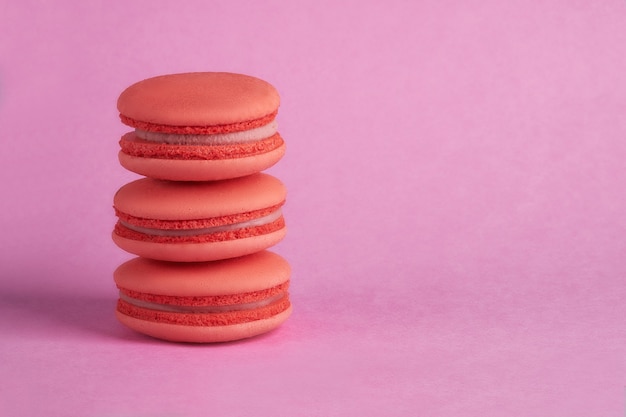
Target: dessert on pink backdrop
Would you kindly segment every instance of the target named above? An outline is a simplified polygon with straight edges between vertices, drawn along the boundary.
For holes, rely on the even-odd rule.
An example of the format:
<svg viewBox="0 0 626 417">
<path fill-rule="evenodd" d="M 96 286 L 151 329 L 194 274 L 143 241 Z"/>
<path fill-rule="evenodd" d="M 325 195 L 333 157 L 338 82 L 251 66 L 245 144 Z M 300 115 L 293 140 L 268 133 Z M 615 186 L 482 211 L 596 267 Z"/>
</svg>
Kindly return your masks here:
<svg viewBox="0 0 626 417">
<path fill-rule="evenodd" d="M 626 139 L 626 1 L 597 2 L 494 0 L 446 1 L 327 2 L 321 1 L 7 2 L 0 3 L 0 210 L 0 416 L 162 417 L 299 415 L 306 416 L 354 416 L 407 415 L 622 416 L 626 381 Z M 240 342 L 197 346 L 165 342 L 132 332 L 116 321 L 113 270 L 131 257 L 110 240 L 115 217 L 111 198 L 119 186 L 140 177 L 118 165 L 119 138 L 129 130 L 120 123 L 115 100 L 126 86 L 151 76 L 190 71 L 223 71 L 250 74 L 274 84 L 282 99 L 277 119 L 287 148 L 283 160 L 267 171 L 286 184 L 287 237 L 273 249 L 291 263 L 292 317 L 274 332 Z"/>
</svg>

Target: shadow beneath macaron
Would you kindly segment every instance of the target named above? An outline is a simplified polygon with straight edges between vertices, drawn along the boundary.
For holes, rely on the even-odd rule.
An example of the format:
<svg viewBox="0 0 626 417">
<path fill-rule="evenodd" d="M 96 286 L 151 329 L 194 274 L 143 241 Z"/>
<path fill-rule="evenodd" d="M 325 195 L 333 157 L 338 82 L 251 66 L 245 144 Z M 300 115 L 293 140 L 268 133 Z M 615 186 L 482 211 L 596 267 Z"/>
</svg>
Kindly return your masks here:
<svg viewBox="0 0 626 417">
<path fill-rule="evenodd" d="M 191 347 L 212 347 L 216 348 L 265 341 L 272 338 L 279 329 L 251 338 L 228 342 L 205 344 L 170 342 L 143 335 L 125 327 L 115 319 L 116 295 L 102 296 L 56 292 L 47 292 L 17 291 L 16 289 L 4 290 L 0 288 L 0 333 L 6 336 L 12 336 L 21 339 L 73 339 L 108 338 L 136 343 Z"/>
<path fill-rule="evenodd" d="M 133 334 L 127 334 L 124 329 L 115 318 L 114 312 L 116 299 L 114 295 L 108 296 L 99 296 L 58 292 L 47 292 L 19 291 L 13 288 L 7 291 L 0 289 L 0 331 L 6 335 L 13 335 L 22 338 L 36 337 L 55 338 L 110 337 L 126 339 L 131 339 Z"/>
</svg>

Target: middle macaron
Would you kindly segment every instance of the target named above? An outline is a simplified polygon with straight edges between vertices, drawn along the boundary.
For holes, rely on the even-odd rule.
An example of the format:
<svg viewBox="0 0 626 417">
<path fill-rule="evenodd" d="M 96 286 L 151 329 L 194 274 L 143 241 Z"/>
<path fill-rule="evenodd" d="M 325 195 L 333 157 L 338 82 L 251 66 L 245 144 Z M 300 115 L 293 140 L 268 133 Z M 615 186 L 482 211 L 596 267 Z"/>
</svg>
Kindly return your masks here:
<svg viewBox="0 0 626 417">
<path fill-rule="evenodd" d="M 176 182 L 144 178 L 125 185 L 114 196 L 114 207 L 118 220 L 112 235 L 113 240 L 120 248 L 135 255 L 158 260 L 182 262 L 200 262 L 231 258 L 249 254 L 271 247 L 285 237 L 286 229 L 281 209 L 286 199 L 286 188 L 279 180 L 268 174 L 260 173 L 234 179 L 210 182 Z"/>
</svg>

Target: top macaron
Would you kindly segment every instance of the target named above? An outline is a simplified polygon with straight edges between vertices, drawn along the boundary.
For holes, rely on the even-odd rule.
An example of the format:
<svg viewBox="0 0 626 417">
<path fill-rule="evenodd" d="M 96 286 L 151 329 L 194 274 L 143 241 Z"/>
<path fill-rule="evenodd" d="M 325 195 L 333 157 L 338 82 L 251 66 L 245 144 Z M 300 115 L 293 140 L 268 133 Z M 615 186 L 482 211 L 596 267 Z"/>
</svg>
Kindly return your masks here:
<svg viewBox="0 0 626 417">
<path fill-rule="evenodd" d="M 277 131 L 276 116 L 280 102 L 279 94 L 272 85 L 260 79 L 246 75 L 221 72 L 197 72 L 165 75 L 147 79 L 132 85 L 122 92 L 117 103 L 121 122 L 136 129 L 124 135 L 120 142 L 119 161 L 126 169 L 151 178 L 180 181 L 208 181 L 240 177 L 265 170 L 275 164 L 285 154 L 285 143 Z"/>
</svg>

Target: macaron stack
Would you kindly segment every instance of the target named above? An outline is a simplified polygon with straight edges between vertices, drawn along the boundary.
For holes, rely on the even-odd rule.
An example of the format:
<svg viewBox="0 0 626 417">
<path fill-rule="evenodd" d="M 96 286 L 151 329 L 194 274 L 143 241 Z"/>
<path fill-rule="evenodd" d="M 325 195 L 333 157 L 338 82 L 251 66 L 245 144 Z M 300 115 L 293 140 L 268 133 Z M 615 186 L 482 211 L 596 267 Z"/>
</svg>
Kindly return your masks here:
<svg viewBox="0 0 626 417">
<path fill-rule="evenodd" d="M 277 131 L 276 120 L 280 97 L 274 87 L 260 79 L 240 74 L 203 72 L 166 75 L 141 81 L 127 88 L 120 96 L 117 104 L 122 122 L 136 130 L 124 135 L 120 142 L 119 159 L 122 167 L 146 177 L 120 187 L 114 198 L 114 208 L 118 221 L 112 234 L 113 240 L 121 249 L 138 256 L 117 268 L 113 276 L 120 293 L 116 313 L 119 320 L 131 329 L 158 338 L 172 341 L 201 343 L 230 341 L 254 336 L 273 330 L 289 317 L 291 309 L 288 293 L 290 267 L 283 258 L 267 249 L 282 240 L 286 232 L 285 223 L 281 210 L 286 198 L 286 188 L 277 178 L 261 172 L 278 162 L 285 152 L 285 143 Z"/>
</svg>

